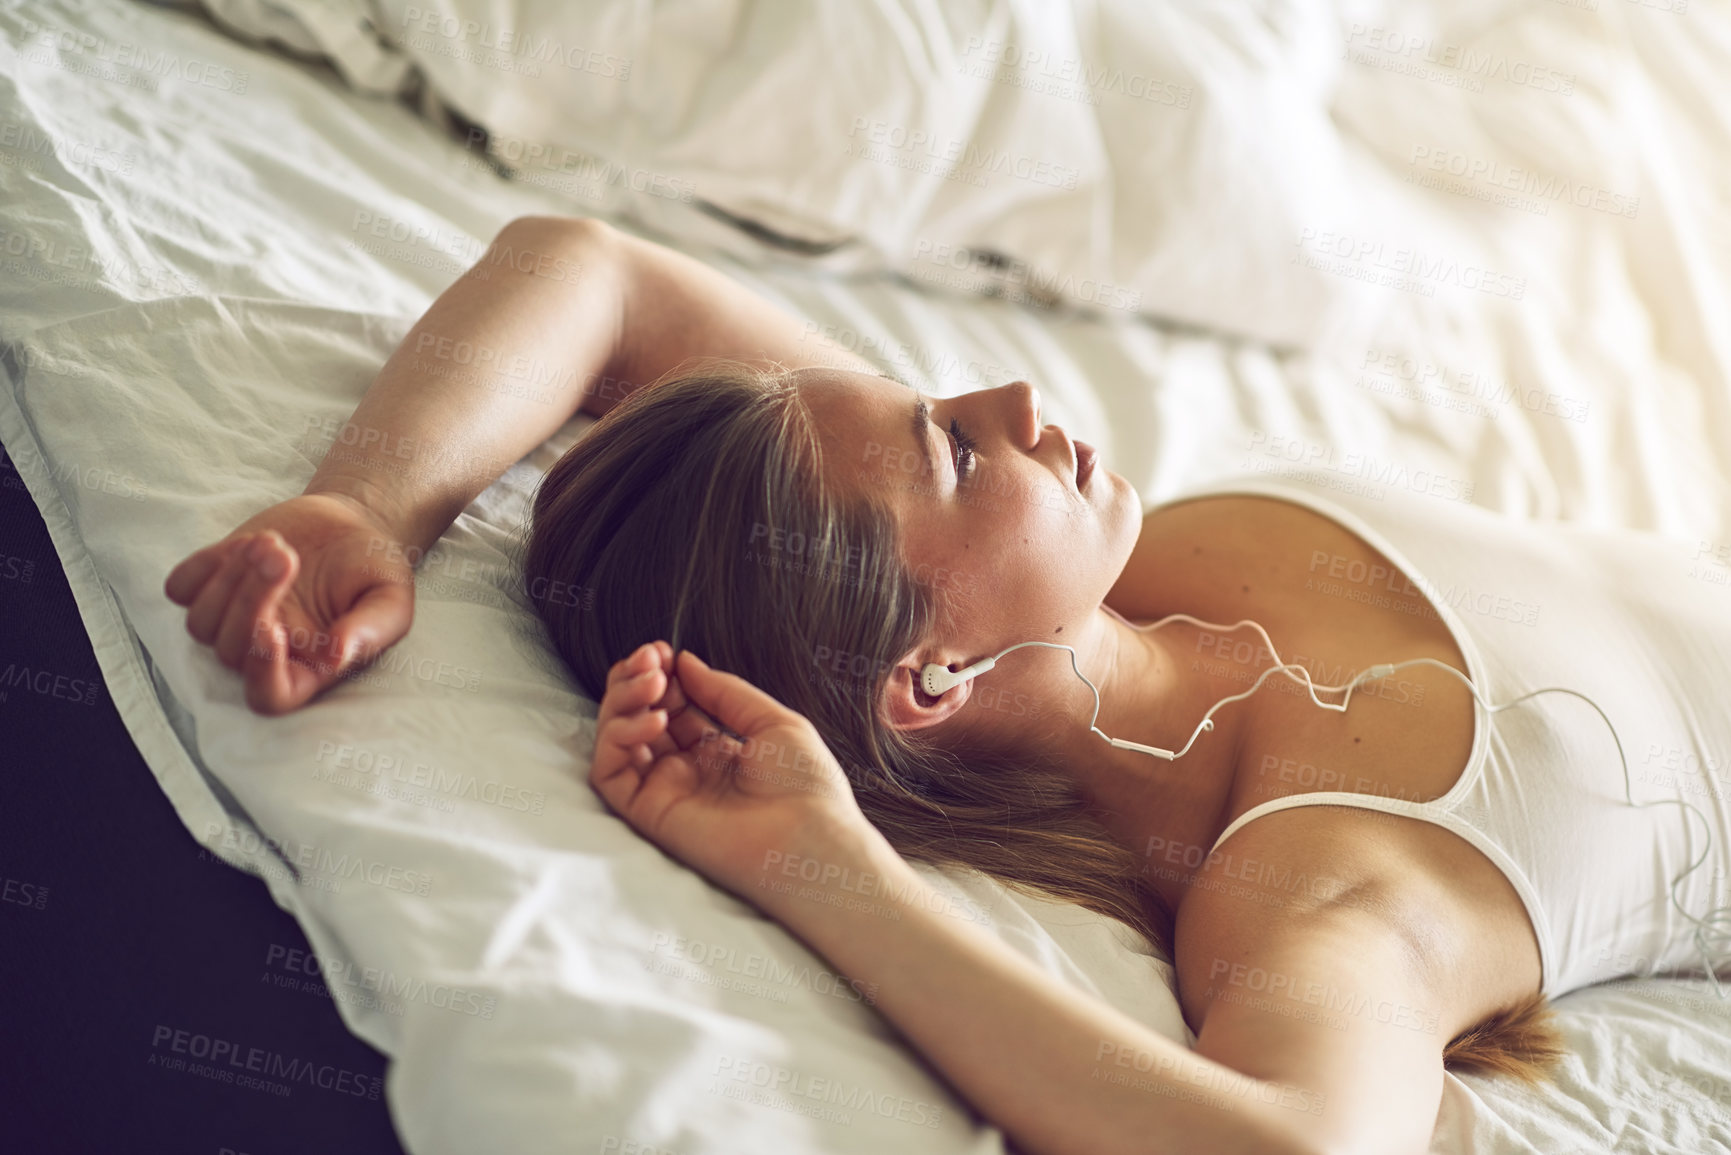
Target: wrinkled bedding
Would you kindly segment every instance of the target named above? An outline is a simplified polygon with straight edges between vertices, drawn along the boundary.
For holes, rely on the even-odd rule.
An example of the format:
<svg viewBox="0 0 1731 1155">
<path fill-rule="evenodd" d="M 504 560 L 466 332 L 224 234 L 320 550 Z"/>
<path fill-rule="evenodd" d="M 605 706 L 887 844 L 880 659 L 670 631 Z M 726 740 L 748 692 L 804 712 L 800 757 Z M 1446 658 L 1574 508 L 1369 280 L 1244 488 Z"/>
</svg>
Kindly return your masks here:
<svg viewBox="0 0 1731 1155">
<path fill-rule="evenodd" d="M 599 207 L 543 182 L 511 181 L 399 105 L 350 92 L 343 78 L 393 90 L 421 64 L 387 45 L 332 72 L 257 51 L 186 16 L 117 2 L 0 9 L 0 435 L 50 526 L 116 705 L 190 834 L 264 880 L 351 994 L 337 1003 L 350 1028 L 392 1058 L 386 1096 L 409 1151 L 731 1150 L 996 1152 L 1004 1147 L 825 963 L 751 909 L 679 867 L 606 814 L 584 782 L 594 710 L 558 672 L 512 582 L 509 550 L 535 479 L 585 426 L 575 420 L 475 501 L 419 569 L 416 628 L 372 670 L 295 715 L 267 720 L 246 710 L 235 678 L 189 638 L 160 584 L 174 562 L 264 505 L 299 492 L 368 382 L 412 321 L 513 215 Z M 1731 19 L 1719 5 L 1546 5 L 1344 6 L 1326 32 L 1341 57 L 1313 86 L 1356 205 L 1357 223 L 1306 224 L 1302 200 L 1245 227 L 1285 232 L 1289 260 L 1351 290 L 1328 302 L 1330 332 L 1306 352 L 1142 316 L 1146 309 L 1036 309 L 906 277 L 836 277 L 685 202 L 632 194 L 602 206 L 726 270 L 804 317 L 813 349 L 849 348 L 943 395 L 1023 377 L 1037 382 L 1053 419 L 1092 444 L 1152 502 L 1220 475 L 1303 471 L 1343 486 L 1402 488 L 1522 515 L 1657 530 L 1699 546 L 1701 580 L 1726 585 L 1731 487 L 1726 355 Z M 1731 1147 L 1731 1011 L 1699 983 L 1647 978 L 1581 991 L 1557 1003 L 1571 1049 L 1560 1083 L 1534 1092 L 1477 1078 L 1448 1078 L 1435 1152 L 1705 1151 Z M 1119 926 L 958 872 L 936 875 L 954 914 L 988 927 L 1051 972 L 1182 1040 L 1168 966 Z M 341 55 L 284 6 L 256 6 L 301 53 Z M 1446 64 L 1467 46 L 1504 54 L 1477 76 Z M 760 203 L 799 205 L 762 189 L 722 205 L 737 216 Z M 335 1 L 316 6 L 327 28 L 344 27 Z M 892 195 L 856 180 L 856 205 Z"/>
</svg>

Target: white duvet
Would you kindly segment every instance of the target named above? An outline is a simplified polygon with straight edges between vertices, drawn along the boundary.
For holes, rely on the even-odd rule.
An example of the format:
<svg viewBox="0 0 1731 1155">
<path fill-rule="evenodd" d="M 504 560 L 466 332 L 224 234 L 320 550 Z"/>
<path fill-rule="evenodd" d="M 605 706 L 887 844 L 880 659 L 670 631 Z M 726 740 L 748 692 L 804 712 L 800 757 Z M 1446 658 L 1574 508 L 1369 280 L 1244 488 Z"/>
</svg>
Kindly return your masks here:
<svg viewBox="0 0 1731 1155">
<path fill-rule="evenodd" d="M 594 706 L 572 694 L 513 594 L 508 549 L 537 475 L 580 430 L 575 422 L 480 497 L 420 568 L 416 628 L 370 672 L 293 716 L 265 720 L 246 711 L 235 678 L 188 638 L 160 583 L 176 559 L 299 488 L 406 327 L 511 215 L 574 207 L 546 186 L 505 183 L 401 108 L 345 93 L 337 77 L 252 51 L 184 17 L 105 0 L 0 9 L 0 434 L 48 521 L 118 708 L 189 832 L 223 857 L 259 871 L 317 948 L 348 1026 L 391 1057 L 386 1097 L 409 1151 L 996 1152 L 1004 1147 L 838 975 L 779 928 L 671 862 L 608 815 L 584 783 Z M 1558 4 L 1341 12 L 1327 109 L 1341 164 L 1365 213 L 1353 227 L 1297 225 L 1291 250 L 1368 303 L 1310 357 L 1117 316 L 1070 318 L 887 282 L 823 279 L 786 257 L 722 258 L 699 242 L 721 228 L 689 205 L 656 218 L 680 242 L 808 318 L 812 345 L 853 348 L 943 394 L 1024 376 L 1038 383 L 1055 420 L 1092 443 L 1152 501 L 1216 475 L 1310 467 L 1347 484 L 1406 486 L 1511 512 L 1657 529 L 1701 545 L 1703 580 L 1723 580 L 1731 523 L 1726 337 L 1731 20 L 1721 6 L 1692 4 L 1685 13 L 1605 0 L 1597 13 Z M 1643 979 L 1575 993 L 1558 1004 L 1572 1050 L 1558 1085 L 1531 1093 L 1495 1081 L 1449 1078 L 1433 1149 L 1443 1153 L 1731 1150 L 1731 1012 L 1695 983 Z M 1164 965 L 1115 924 L 960 874 L 943 880 L 957 915 L 981 921 L 1046 968 L 1176 1038 L 1184 1037 Z M 1471 93 L 1422 74 L 1460 44 L 1496 44 L 1526 71 Z M 1566 199 L 1497 204 L 1523 187 L 1510 166 L 1570 181 Z M 1424 264 L 1413 254 L 1471 254 L 1479 280 Z M 1424 51 L 1392 52 L 1391 31 L 1431 37 Z M 1463 185 L 1427 188 L 1462 157 Z"/>
<path fill-rule="evenodd" d="M 210 7 L 236 26 L 326 53 L 361 87 L 394 92 L 413 65 L 441 101 L 490 133 L 490 153 L 519 176 L 596 209 L 630 208 L 638 217 L 680 230 L 687 204 L 700 200 L 823 250 L 827 269 L 895 269 L 924 284 L 953 289 L 993 286 L 1016 298 L 1062 300 L 1108 311 L 1142 311 L 1294 345 L 1308 344 L 1363 300 L 1361 287 L 1288 259 L 1300 228 L 1332 229 L 1361 217 L 1321 96 L 1339 67 L 1326 8 L 1282 0 L 1227 5 L 1117 0 L 1072 5 L 1026 0 L 961 0 L 794 5 L 746 0 L 650 5 L 621 0 L 572 6 L 560 0 L 211 0 Z"/>
</svg>

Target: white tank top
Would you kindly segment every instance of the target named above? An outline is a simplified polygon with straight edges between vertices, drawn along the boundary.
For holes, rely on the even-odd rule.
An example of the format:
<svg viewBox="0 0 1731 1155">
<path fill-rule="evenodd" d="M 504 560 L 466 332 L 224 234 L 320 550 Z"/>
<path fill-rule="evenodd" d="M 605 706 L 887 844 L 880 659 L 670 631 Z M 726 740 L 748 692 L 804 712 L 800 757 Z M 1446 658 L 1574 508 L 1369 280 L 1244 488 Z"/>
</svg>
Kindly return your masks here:
<svg viewBox="0 0 1731 1155">
<path fill-rule="evenodd" d="M 1392 576 L 1312 558 L 1314 592 L 1371 604 L 1418 586 L 1451 631 L 1480 693 L 1495 706 L 1536 688 L 1561 685 L 1587 694 L 1607 713 L 1623 743 L 1634 800 L 1685 799 L 1712 825 L 1709 858 L 1677 887 L 1678 899 L 1697 918 L 1731 902 L 1731 570 L 1708 543 L 1695 547 L 1637 531 L 1520 520 L 1441 498 L 1314 473 L 1273 481 L 1261 477 L 1210 484 L 1172 499 L 1231 493 L 1260 494 L 1307 506 L 1359 536 L 1403 572 Z M 1669 899 L 1672 884 L 1709 846 L 1701 819 L 1678 806 L 1631 807 L 1613 735 L 1591 706 L 1570 695 L 1547 693 L 1492 715 L 1476 705 L 1473 747 L 1463 774 L 1446 796 L 1427 802 L 1347 792 L 1301 793 L 1258 805 L 1236 818 L 1215 843 L 1215 851 L 1241 827 L 1260 816 L 1296 806 L 1341 805 L 1406 815 L 1449 829 L 1481 850 L 1507 877 L 1525 906 L 1538 940 L 1546 997 L 1626 975 L 1702 972 L 1693 926 Z M 1709 953 L 1722 980 L 1731 979 L 1731 937 L 1721 932 Z"/>
</svg>

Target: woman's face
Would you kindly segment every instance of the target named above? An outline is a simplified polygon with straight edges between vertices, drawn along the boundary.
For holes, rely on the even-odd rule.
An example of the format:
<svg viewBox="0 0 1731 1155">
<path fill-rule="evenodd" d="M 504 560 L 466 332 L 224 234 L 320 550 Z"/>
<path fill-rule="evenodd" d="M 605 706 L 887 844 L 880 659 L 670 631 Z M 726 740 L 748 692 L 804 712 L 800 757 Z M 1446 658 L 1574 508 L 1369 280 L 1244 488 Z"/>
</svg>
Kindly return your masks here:
<svg viewBox="0 0 1731 1155">
<path fill-rule="evenodd" d="M 1141 530 L 1140 500 L 1130 483 L 1098 462 L 1079 483 L 1077 444 L 1056 425 L 1043 425 L 1038 391 L 1023 381 L 946 399 L 927 396 L 886 377 L 829 369 L 801 370 L 798 380 L 823 442 L 826 472 L 834 483 L 877 495 L 897 511 L 904 551 L 918 581 L 949 592 L 950 615 L 926 660 L 966 664 L 1020 641 L 1039 640 L 1085 645 L 1100 605 L 1125 566 Z"/>
</svg>

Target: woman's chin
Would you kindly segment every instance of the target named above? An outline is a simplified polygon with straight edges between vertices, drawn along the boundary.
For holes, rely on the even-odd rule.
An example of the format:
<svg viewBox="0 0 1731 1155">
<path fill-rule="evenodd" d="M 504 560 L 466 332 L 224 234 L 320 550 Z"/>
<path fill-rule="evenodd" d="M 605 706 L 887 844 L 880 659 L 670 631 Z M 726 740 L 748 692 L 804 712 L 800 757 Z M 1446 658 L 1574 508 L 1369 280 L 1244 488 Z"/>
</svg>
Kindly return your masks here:
<svg viewBox="0 0 1731 1155">
<path fill-rule="evenodd" d="M 1098 471 L 1098 482 L 1111 487 L 1112 492 L 1106 499 L 1103 510 L 1112 522 L 1111 529 L 1116 537 L 1120 532 L 1128 543 L 1126 550 L 1126 559 L 1140 536 L 1143 517 L 1140 496 L 1129 480 L 1121 475 L 1101 467 Z"/>
</svg>

